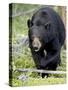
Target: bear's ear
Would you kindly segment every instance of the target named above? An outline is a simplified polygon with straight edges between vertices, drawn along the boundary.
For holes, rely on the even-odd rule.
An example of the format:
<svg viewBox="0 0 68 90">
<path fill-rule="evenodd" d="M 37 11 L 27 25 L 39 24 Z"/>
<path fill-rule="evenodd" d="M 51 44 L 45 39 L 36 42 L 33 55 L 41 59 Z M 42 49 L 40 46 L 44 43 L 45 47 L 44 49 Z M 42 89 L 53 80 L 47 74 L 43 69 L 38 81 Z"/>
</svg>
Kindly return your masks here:
<svg viewBox="0 0 68 90">
<path fill-rule="evenodd" d="M 42 11 L 42 15 L 46 15 L 48 14 L 44 11 Z"/>
<path fill-rule="evenodd" d="M 47 18 L 48 17 L 47 12 L 43 11 L 42 11 L 41 15 L 42 17 L 46 17 Z"/>
<path fill-rule="evenodd" d="M 30 19 L 28 19 L 27 23 L 29 29 L 32 25 L 32 23 Z"/>
<path fill-rule="evenodd" d="M 47 31 L 50 27 L 50 24 L 52 23 L 49 22 L 45 24 L 45 28 Z"/>
</svg>

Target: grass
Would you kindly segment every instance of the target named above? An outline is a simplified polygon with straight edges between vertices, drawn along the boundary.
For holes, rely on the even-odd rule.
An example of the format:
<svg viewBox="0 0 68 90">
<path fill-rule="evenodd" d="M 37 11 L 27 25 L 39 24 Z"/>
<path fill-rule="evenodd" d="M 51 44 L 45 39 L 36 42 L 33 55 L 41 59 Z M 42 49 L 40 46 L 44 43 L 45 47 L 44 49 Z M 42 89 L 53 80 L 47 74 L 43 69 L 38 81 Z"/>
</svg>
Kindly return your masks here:
<svg viewBox="0 0 68 90">
<path fill-rule="evenodd" d="M 42 79 L 40 75 L 39 77 L 38 74 L 33 72 L 34 73 L 30 72 L 24 73 L 18 72 L 14 72 L 13 70 L 12 75 L 12 86 L 16 87 L 14 86 L 18 87 L 16 86 L 28 86 L 43 85 L 47 85 L 58 84 L 62 84 L 66 83 L 66 75 L 60 74 L 50 74 L 50 76 L 51 77 Z M 23 55 L 19 56 L 21 57 L 13 56 L 13 61 L 11 62 L 15 62 L 13 64 L 13 68 L 16 68 L 14 70 L 17 68 L 35 68 L 35 64 L 32 58 L 31 53 L 29 49 L 25 50 L 27 49 L 23 49 L 26 51 L 24 53 L 23 51 Z M 64 51 L 65 51 L 62 47 L 61 56 L 61 61 L 62 59 L 61 63 L 62 62 L 60 66 L 58 66 L 57 71 L 61 70 L 62 71 L 66 71 L 66 55 Z M 22 74 L 28 76 L 27 80 L 23 81 L 16 78 Z M 27 58 L 28 56 L 28 60 Z M 26 52 L 26 55 L 25 53 Z"/>
<path fill-rule="evenodd" d="M 12 86 L 16 87 L 19 86 L 31 86 L 44 85 L 51 85 L 58 84 L 62 84 L 66 83 L 66 78 L 56 78 L 52 77 L 48 78 L 41 79 L 43 78 L 30 78 L 32 77 L 28 78 L 26 81 L 16 80 L 18 79 L 13 79 Z"/>
</svg>

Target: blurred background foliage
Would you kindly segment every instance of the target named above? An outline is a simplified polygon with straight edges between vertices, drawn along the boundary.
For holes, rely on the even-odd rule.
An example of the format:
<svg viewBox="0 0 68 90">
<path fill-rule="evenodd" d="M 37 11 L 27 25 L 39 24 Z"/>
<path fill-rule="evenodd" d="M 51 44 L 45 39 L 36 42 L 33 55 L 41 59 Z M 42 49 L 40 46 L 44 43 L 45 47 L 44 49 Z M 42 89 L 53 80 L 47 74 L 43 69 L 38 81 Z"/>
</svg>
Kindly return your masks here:
<svg viewBox="0 0 68 90">
<path fill-rule="evenodd" d="M 21 74 L 23 73 L 19 72 L 15 72 L 14 70 L 17 68 L 36 68 L 35 65 L 35 64 L 32 58 L 31 52 L 28 46 L 28 40 L 26 44 L 24 43 L 23 45 L 23 41 L 24 39 L 22 38 L 26 38 L 27 40 L 28 36 L 28 33 L 27 20 L 32 17 L 33 13 L 37 11 L 40 8 L 48 5 L 39 5 L 35 4 L 37 5 L 27 4 L 19 4 L 16 3 L 8 5 L 13 7 L 11 8 L 10 6 L 9 13 L 9 40 L 10 50 L 10 54 L 11 54 L 9 58 L 10 58 L 9 65 L 9 84 L 12 86 L 17 86 L 38 85 L 56 84 L 62 84 L 66 82 L 66 75 L 51 75 L 49 76 L 51 77 L 42 79 L 40 75 L 39 77 L 37 73 L 34 73 L 30 72 L 24 73 L 22 74 L 25 75 L 29 76 L 29 78 L 27 80 L 23 81 L 17 79 L 17 77 Z M 62 6 L 64 7 L 58 6 L 47 6 L 49 7 L 53 8 L 61 17 L 63 21 L 65 26 L 66 26 L 66 7 Z M 59 70 L 62 71 L 66 71 L 66 51 L 64 47 L 62 47 L 61 54 L 61 64 L 62 65 L 58 66 L 57 71 Z"/>
</svg>

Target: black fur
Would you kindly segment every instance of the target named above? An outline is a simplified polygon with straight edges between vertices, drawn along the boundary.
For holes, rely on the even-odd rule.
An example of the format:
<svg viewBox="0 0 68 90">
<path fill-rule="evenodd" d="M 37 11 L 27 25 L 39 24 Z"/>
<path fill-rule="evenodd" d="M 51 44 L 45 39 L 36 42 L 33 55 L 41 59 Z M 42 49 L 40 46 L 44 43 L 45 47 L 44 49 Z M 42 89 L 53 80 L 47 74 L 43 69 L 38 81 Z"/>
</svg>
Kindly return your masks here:
<svg viewBox="0 0 68 90">
<path fill-rule="evenodd" d="M 29 44 L 32 54 L 34 60 L 37 68 L 38 69 L 56 70 L 58 64 L 60 64 L 60 54 L 61 48 L 64 43 L 65 37 L 65 28 L 63 23 L 60 17 L 53 9 L 47 7 L 39 9 L 36 13 L 34 13 L 30 21 L 29 19 L 27 23 L 28 23 L 29 32 L 28 30 L 29 40 Z M 41 43 L 42 43 L 42 46 L 38 52 L 36 52 L 33 50 L 32 43 L 32 37 L 35 36 L 39 38 Z M 45 56 L 44 49 L 47 53 Z M 46 75 L 43 73 L 42 76 L 43 77 Z"/>
</svg>

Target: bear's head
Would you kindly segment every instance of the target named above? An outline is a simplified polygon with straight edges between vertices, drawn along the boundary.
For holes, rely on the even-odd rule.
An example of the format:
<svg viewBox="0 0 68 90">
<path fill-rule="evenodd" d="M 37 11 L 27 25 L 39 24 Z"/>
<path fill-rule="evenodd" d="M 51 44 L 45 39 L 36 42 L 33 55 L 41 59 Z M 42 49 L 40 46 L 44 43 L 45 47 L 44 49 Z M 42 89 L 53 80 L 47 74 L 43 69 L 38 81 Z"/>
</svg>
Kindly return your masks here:
<svg viewBox="0 0 68 90">
<path fill-rule="evenodd" d="M 49 42 L 49 38 L 50 38 L 53 36 L 50 37 L 50 32 L 51 34 L 50 30 L 51 24 L 48 14 L 44 11 L 40 12 L 42 11 L 39 11 L 37 12 L 33 15 L 31 21 L 30 18 L 27 22 L 29 30 L 29 34 L 28 32 L 29 36 L 28 34 L 30 42 L 32 46 L 33 50 L 37 52 L 38 51 L 42 48 L 43 45 L 44 47 L 44 43 L 45 43 Z"/>
</svg>

